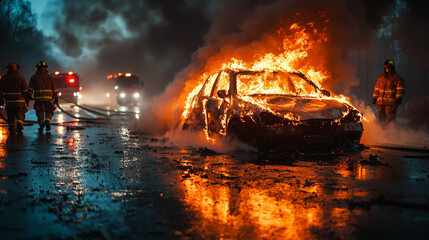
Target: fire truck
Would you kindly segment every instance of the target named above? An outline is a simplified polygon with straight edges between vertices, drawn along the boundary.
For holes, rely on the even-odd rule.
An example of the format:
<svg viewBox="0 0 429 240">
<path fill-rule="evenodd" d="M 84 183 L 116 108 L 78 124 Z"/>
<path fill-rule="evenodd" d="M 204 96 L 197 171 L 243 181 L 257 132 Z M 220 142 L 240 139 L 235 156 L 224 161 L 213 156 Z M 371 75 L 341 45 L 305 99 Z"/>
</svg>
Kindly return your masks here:
<svg viewBox="0 0 429 240">
<path fill-rule="evenodd" d="M 71 72 L 58 72 L 58 71 L 51 75 L 53 76 L 56 83 L 56 86 L 59 92 L 59 100 L 62 102 L 69 102 L 77 104 L 78 100 L 82 98 L 82 93 L 81 95 L 82 88 L 80 85 L 80 81 L 79 76 L 78 74 L 70 71 Z"/>
<path fill-rule="evenodd" d="M 132 105 L 135 106 L 140 105 L 141 101 L 142 89 L 143 83 L 138 75 L 129 73 L 116 73 L 118 74 L 107 75 L 107 82 L 106 97 L 110 104 L 117 104 L 123 106 L 128 106 Z"/>
</svg>

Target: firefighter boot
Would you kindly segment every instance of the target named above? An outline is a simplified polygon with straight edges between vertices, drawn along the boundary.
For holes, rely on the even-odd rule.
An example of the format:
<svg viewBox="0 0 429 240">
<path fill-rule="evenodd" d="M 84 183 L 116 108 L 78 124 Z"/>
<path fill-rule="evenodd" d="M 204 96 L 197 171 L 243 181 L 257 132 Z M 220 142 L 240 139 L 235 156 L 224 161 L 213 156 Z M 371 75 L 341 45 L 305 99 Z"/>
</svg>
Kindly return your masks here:
<svg viewBox="0 0 429 240">
<path fill-rule="evenodd" d="M 38 132 L 42 132 L 45 126 L 45 122 L 43 121 L 39 121 L 39 126 L 40 126 L 38 130 L 40 131 Z"/>
<path fill-rule="evenodd" d="M 16 125 L 9 125 L 9 135 L 16 135 Z"/>
<path fill-rule="evenodd" d="M 23 133 L 23 126 L 20 122 L 19 124 L 18 122 L 16 130 L 18 135 L 22 135 Z"/>
<path fill-rule="evenodd" d="M 50 119 L 47 119 L 46 121 L 45 119 L 46 131 L 50 131 L 51 129 L 50 123 Z"/>
</svg>

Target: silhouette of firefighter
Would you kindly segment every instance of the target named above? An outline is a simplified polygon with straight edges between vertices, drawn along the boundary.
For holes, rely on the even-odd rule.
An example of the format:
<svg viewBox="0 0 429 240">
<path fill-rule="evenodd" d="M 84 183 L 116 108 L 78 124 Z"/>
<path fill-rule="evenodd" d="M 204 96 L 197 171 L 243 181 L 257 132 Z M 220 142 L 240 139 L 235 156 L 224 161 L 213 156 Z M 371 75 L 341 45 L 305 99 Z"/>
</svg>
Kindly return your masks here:
<svg viewBox="0 0 429 240">
<path fill-rule="evenodd" d="M 39 61 L 36 65 L 36 73 L 31 77 L 29 85 L 29 90 L 30 94 L 34 95 L 34 108 L 36 111 L 36 115 L 38 119 L 39 126 L 39 131 L 43 131 L 46 126 L 46 131 L 50 131 L 51 127 L 50 123 L 53 116 L 55 108 L 55 104 L 58 104 L 58 91 L 53 77 L 49 74 L 47 69 L 48 65 L 43 61 Z"/>
<path fill-rule="evenodd" d="M 27 105 L 29 101 L 28 85 L 24 77 L 19 74 L 18 69 L 18 65 L 15 63 L 9 63 L 6 68 L 8 72 L 2 76 L 0 83 L 0 104 L 2 105 L 6 103 L 7 122 L 9 127 L 9 131 L 11 135 L 17 134 L 21 135 L 23 133 L 25 114 L 28 110 Z"/>
<path fill-rule="evenodd" d="M 395 64 L 393 60 L 386 60 L 384 63 L 384 72 L 379 76 L 374 90 L 372 103 L 377 105 L 379 121 L 383 123 L 390 122 L 396 122 L 396 117 L 398 106 L 402 103 L 405 89 L 404 79 L 395 71 Z"/>
</svg>

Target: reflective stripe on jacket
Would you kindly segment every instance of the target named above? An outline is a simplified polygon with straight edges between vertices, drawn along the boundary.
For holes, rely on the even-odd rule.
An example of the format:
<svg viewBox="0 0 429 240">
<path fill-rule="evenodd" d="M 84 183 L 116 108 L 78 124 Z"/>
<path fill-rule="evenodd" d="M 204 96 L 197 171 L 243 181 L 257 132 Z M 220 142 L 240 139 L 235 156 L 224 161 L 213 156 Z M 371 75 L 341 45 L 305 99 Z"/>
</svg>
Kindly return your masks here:
<svg viewBox="0 0 429 240">
<path fill-rule="evenodd" d="M 6 106 L 13 107 L 18 107 L 25 106 L 25 95 L 28 94 L 28 85 L 25 79 L 18 72 L 10 71 L 1 78 L 0 91 L 0 97 L 5 99 Z"/>
<path fill-rule="evenodd" d="M 55 97 L 56 97 L 58 92 L 56 88 L 56 85 L 54 79 L 51 75 L 49 75 L 47 70 L 45 69 L 38 69 L 35 74 L 31 77 L 29 86 L 29 90 L 30 94 L 34 94 L 34 97 L 35 101 L 50 101 Z"/>
<path fill-rule="evenodd" d="M 402 100 L 405 90 L 405 86 L 403 78 L 395 72 L 390 73 L 392 74 L 386 74 L 384 73 L 380 75 L 378 79 L 374 90 L 373 97 L 375 99 L 377 99 L 377 105 L 395 105 L 397 98 Z"/>
</svg>

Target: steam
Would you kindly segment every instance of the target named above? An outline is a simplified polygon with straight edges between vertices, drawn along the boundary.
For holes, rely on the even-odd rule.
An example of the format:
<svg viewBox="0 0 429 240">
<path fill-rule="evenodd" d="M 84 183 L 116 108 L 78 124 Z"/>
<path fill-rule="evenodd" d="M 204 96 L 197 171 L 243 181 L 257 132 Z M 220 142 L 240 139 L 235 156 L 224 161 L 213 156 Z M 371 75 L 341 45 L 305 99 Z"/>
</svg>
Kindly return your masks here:
<svg viewBox="0 0 429 240">
<path fill-rule="evenodd" d="M 203 148 L 207 148 L 214 151 L 222 153 L 235 152 L 241 151 L 242 152 L 256 152 L 256 149 L 249 145 L 234 139 L 216 137 L 210 141 L 207 141 L 205 134 L 203 132 L 178 130 L 176 131 L 172 131 L 165 134 L 155 141 L 151 141 L 148 145 L 155 146 L 166 146 L 170 145 L 178 147 L 184 147 Z"/>
<path fill-rule="evenodd" d="M 354 103 L 356 107 L 360 110 L 368 121 L 364 121 L 364 132 L 361 141 L 364 145 L 371 146 L 382 146 L 405 147 L 421 149 L 429 147 L 429 134 L 423 129 L 419 129 L 411 128 L 399 120 L 397 124 L 393 123 L 379 123 L 377 119 L 377 111 L 373 105 L 373 107 L 366 105 L 360 100 L 355 100 Z"/>
</svg>

